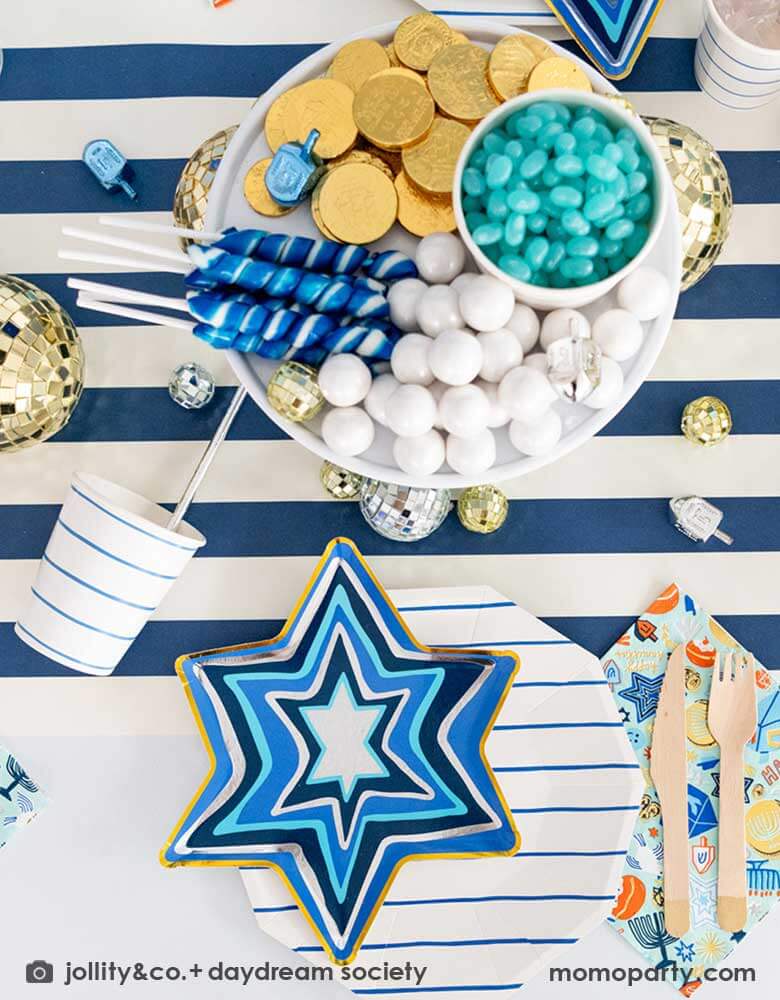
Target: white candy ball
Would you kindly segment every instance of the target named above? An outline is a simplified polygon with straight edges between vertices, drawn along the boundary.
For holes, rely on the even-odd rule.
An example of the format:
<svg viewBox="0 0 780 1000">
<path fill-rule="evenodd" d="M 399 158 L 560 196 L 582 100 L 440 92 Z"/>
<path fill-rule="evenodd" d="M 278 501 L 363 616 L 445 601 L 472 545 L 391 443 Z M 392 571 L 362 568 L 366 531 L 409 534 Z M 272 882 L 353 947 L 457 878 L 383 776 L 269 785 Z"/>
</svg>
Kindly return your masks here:
<svg viewBox="0 0 780 1000">
<path fill-rule="evenodd" d="M 359 455 L 367 450 L 373 442 L 375 430 L 373 422 L 368 414 L 360 407 L 344 407 L 330 410 L 323 419 L 321 429 L 322 437 L 328 447 L 338 455 L 351 456 Z"/>
<path fill-rule="evenodd" d="M 472 381 L 480 371 L 483 360 L 482 349 L 477 338 L 472 334 L 460 329 L 448 329 L 443 332 L 431 343 L 427 361 L 435 377 L 449 385 L 464 385 Z"/>
<path fill-rule="evenodd" d="M 558 397 L 555 391 L 545 375 L 533 368 L 523 366 L 513 369 L 507 373 L 499 385 L 498 396 L 500 404 L 509 414 L 512 419 L 532 423 L 540 418 Z"/>
<path fill-rule="evenodd" d="M 396 343 L 391 355 L 391 370 L 399 382 L 423 385 L 429 385 L 434 379 L 428 360 L 428 355 L 431 343 L 429 338 L 419 333 L 407 333 Z"/>
<path fill-rule="evenodd" d="M 422 281 L 416 278 L 407 278 L 399 281 L 391 286 L 387 294 L 391 320 L 401 331 L 413 331 L 417 329 L 416 314 L 418 303 L 428 286 Z"/>
<path fill-rule="evenodd" d="M 435 430 L 431 430 L 417 437 L 397 437 L 394 443 L 393 453 L 396 463 L 401 470 L 411 475 L 420 476 L 432 475 L 439 470 L 445 460 L 446 452 L 444 440 L 441 434 Z"/>
<path fill-rule="evenodd" d="M 500 382 L 504 375 L 511 369 L 521 364 L 523 359 L 523 350 L 516 336 L 509 329 L 501 329 L 496 331 L 482 332 L 476 336 L 482 350 L 482 364 L 479 373 L 482 379 L 492 382 Z"/>
<path fill-rule="evenodd" d="M 479 276 L 476 272 L 467 271 L 460 274 L 450 282 L 450 287 L 459 294 Z"/>
<path fill-rule="evenodd" d="M 464 476 L 475 476 L 487 471 L 495 463 L 496 455 L 496 448 L 494 434 L 486 428 L 478 436 L 470 438 L 463 438 L 453 434 L 448 437 L 446 453 L 447 461 L 453 471 Z"/>
<path fill-rule="evenodd" d="M 550 344 L 559 339 L 572 336 L 586 337 L 590 335 L 590 324 L 587 318 L 580 312 L 573 309 L 565 308 L 552 311 L 544 318 L 541 328 L 541 348 L 546 351 Z"/>
<path fill-rule="evenodd" d="M 418 384 L 402 385 L 390 395 L 385 404 L 385 412 L 387 424 L 394 433 L 406 437 L 413 437 L 427 433 L 432 427 L 437 414 L 437 406 L 433 396 L 427 389 Z"/>
<path fill-rule="evenodd" d="M 514 293 L 509 285 L 493 276 L 481 274 L 461 289 L 459 294 L 460 310 L 467 325 L 476 331 L 486 331 L 497 330 L 506 326 L 512 315 L 515 304 Z"/>
<path fill-rule="evenodd" d="M 384 373 L 375 378 L 364 402 L 365 409 L 375 421 L 383 425 L 387 423 L 385 411 L 386 402 L 389 397 L 401 384 L 392 373 Z"/>
<path fill-rule="evenodd" d="M 435 380 L 431 385 L 427 387 L 431 393 L 437 405 L 437 415 L 434 423 L 434 427 L 441 430 L 444 426 L 441 422 L 440 411 L 439 409 L 441 400 L 444 394 L 450 387 L 444 383 Z"/>
<path fill-rule="evenodd" d="M 439 416 L 444 428 L 450 433 L 463 438 L 471 438 L 481 434 L 487 426 L 490 415 L 490 405 L 486 394 L 476 385 L 465 385 L 448 389 L 444 394 L 439 405 Z"/>
<path fill-rule="evenodd" d="M 542 353 L 534 353 L 525 357 L 523 362 L 524 366 L 532 368 L 540 372 L 546 376 L 548 368 L 548 360 L 546 354 Z"/>
<path fill-rule="evenodd" d="M 522 348 L 524 354 L 528 354 L 538 342 L 540 327 L 540 321 L 535 311 L 527 305 L 516 303 L 511 316 L 506 325 L 507 329 L 511 330 L 518 340 Z"/>
<path fill-rule="evenodd" d="M 451 233 L 437 232 L 424 237 L 418 245 L 415 260 L 420 276 L 429 283 L 449 283 L 462 272 L 465 262 L 465 248 L 460 238 Z"/>
<path fill-rule="evenodd" d="M 339 407 L 351 407 L 364 400 L 372 385 L 372 375 L 370 370 L 362 359 L 352 354 L 336 354 L 327 358 L 320 368 L 318 375 L 318 383 L 324 397 L 331 405 Z"/>
<path fill-rule="evenodd" d="M 497 428 L 506 425 L 510 419 L 508 412 L 501 405 L 498 398 L 498 384 L 478 379 L 473 384 L 481 389 L 485 394 L 488 400 L 489 406 L 489 413 L 487 423 L 488 428 Z"/>
<path fill-rule="evenodd" d="M 671 297 L 671 290 L 669 281 L 662 273 L 651 267 L 640 267 L 621 282 L 617 290 L 617 299 L 620 306 L 632 313 L 641 321 L 649 321 L 655 319 L 664 311 Z"/>
<path fill-rule="evenodd" d="M 436 337 L 444 330 L 462 327 L 463 321 L 459 307 L 459 298 L 457 293 L 447 285 L 433 285 L 424 292 L 417 304 L 416 316 L 419 328 L 424 333 L 431 337 Z"/>
<path fill-rule="evenodd" d="M 604 354 L 616 361 L 624 361 L 634 356 L 641 346 L 643 337 L 643 329 L 636 316 L 624 309 L 611 309 L 601 314 L 594 322 L 592 336 Z"/>
<path fill-rule="evenodd" d="M 601 366 L 601 378 L 599 386 L 583 400 L 584 404 L 593 409 L 601 409 L 609 406 L 617 400 L 622 393 L 624 382 L 623 372 L 619 364 L 609 357 L 602 357 Z"/>
<path fill-rule="evenodd" d="M 526 423 L 516 420 L 512 421 L 509 430 L 510 441 L 517 450 L 529 456 L 543 455 L 552 450 L 558 443 L 562 434 L 562 422 L 558 413 L 550 408 L 540 419 L 532 423 Z"/>
</svg>

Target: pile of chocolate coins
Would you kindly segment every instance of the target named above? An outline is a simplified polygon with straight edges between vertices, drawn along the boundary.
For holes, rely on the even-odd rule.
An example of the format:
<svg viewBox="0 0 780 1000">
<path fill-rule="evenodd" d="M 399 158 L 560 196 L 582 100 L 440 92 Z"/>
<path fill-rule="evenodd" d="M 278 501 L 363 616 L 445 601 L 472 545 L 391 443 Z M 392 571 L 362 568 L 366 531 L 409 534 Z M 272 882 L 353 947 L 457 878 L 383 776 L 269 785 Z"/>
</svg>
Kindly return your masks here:
<svg viewBox="0 0 780 1000">
<path fill-rule="evenodd" d="M 574 61 L 557 56 L 543 40 L 525 33 L 506 36 L 490 51 L 474 43 L 434 14 L 420 13 L 404 19 L 387 46 L 369 38 L 350 41 L 338 51 L 324 77 L 312 79 L 281 94 L 268 109 L 264 133 L 272 154 L 305 143 L 314 129 L 320 134 L 312 149 L 321 167 L 310 197 L 311 214 L 318 229 L 328 239 L 357 244 L 371 243 L 385 235 L 396 221 L 416 237 L 455 230 L 452 194 L 456 162 L 473 126 L 503 102 L 524 92 L 560 87 L 591 90 L 589 78 Z M 278 216 L 293 210 L 276 202 L 264 182 L 271 157 L 259 161 L 248 171 L 244 192 L 251 206 L 261 215 Z"/>
</svg>

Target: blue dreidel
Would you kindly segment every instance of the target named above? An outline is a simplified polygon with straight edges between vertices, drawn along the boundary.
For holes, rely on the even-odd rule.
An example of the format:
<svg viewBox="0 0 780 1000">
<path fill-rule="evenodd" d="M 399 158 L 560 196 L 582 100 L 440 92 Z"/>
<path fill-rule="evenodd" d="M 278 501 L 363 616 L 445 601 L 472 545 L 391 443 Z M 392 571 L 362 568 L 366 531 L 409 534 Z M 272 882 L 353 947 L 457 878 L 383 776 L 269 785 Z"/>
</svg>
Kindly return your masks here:
<svg viewBox="0 0 780 1000">
<path fill-rule="evenodd" d="M 289 207 L 297 205 L 305 198 L 314 186 L 322 170 L 322 161 L 313 153 L 313 148 L 320 136 L 319 130 L 312 129 L 303 145 L 297 142 L 285 143 L 276 152 L 265 176 L 266 187 L 273 200 L 280 205 Z"/>
<path fill-rule="evenodd" d="M 129 182 L 133 177 L 133 170 L 117 148 L 108 139 L 97 139 L 88 143 L 83 152 L 82 159 L 91 172 L 106 190 L 112 192 L 120 188 L 132 199 L 137 198 L 137 193 Z"/>
</svg>

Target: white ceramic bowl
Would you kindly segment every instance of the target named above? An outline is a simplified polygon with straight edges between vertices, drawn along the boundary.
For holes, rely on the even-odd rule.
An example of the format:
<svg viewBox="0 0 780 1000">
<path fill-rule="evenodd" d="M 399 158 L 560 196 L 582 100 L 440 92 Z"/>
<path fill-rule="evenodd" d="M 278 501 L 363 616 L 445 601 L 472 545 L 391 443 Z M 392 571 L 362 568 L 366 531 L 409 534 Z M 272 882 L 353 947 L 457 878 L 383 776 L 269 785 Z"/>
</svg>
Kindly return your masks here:
<svg viewBox="0 0 780 1000">
<path fill-rule="evenodd" d="M 647 128 L 642 121 L 610 98 L 594 93 L 563 89 L 554 89 L 521 95 L 503 104 L 484 119 L 474 130 L 463 148 L 456 167 L 453 203 L 460 236 L 480 269 L 501 279 L 512 287 L 518 300 L 539 309 L 578 308 L 596 301 L 605 295 L 647 258 L 657 241 L 663 226 L 668 203 L 664 195 L 663 182 L 667 175 L 665 164 Z M 653 167 L 653 215 L 650 221 L 648 240 L 638 254 L 623 268 L 603 280 L 588 285 L 564 289 L 548 288 L 524 282 L 506 273 L 487 257 L 475 242 L 466 224 L 462 204 L 462 175 L 472 155 L 487 134 L 499 127 L 507 118 L 529 106 L 544 101 L 554 101 L 569 105 L 587 106 L 599 110 L 614 126 L 631 128 Z"/>
</svg>

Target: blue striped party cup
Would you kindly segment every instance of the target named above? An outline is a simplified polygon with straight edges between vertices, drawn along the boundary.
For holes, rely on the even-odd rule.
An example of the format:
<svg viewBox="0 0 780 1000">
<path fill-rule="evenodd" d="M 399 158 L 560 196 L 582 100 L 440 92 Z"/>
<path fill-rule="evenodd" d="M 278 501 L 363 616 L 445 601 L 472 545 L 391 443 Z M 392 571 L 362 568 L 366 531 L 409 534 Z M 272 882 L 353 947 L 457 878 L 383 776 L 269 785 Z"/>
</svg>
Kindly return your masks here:
<svg viewBox="0 0 780 1000">
<path fill-rule="evenodd" d="M 76 473 L 38 569 L 28 605 L 15 626 L 16 635 L 38 652 L 72 669 L 94 675 L 110 674 L 199 548 L 205 544 L 205 537 L 183 521 L 175 532 L 166 527 L 171 513 L 141 496 L 96 476 Z"/>
<path fill-rule="evenodd" d="M 694 60 L 695 75 L 700 88 L 720 105 L 736 110 L 748 110 L 761 107 L 773 101 L 780 93 L 780 49 L 764 48 L 747 41 L 737 35 L 726 23 L 716 8 L 714 0 L 704 0 L 704 24 L 697 43 Z"/>
</svg>

